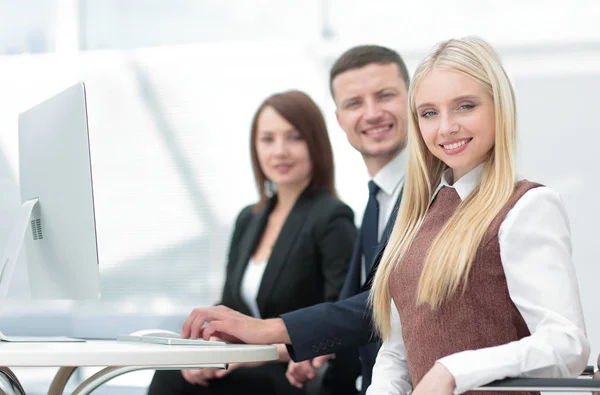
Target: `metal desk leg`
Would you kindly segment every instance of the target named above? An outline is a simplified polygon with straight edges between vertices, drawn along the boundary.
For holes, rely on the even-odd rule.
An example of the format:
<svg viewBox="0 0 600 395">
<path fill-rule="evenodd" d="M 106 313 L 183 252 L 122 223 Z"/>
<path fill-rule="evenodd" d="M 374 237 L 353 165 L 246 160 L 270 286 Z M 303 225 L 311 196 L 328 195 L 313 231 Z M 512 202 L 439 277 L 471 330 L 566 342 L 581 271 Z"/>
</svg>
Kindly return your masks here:
<svg viewBox="0 0 600 395">
<path fill-rule="evenodd" d="M 15 374 L 7 367 L 0 367 L 0 395 L 25 395 L 24 390 Z"/>
<path fill-rule="evenodd" d="M 74 391 L 71 395 L 87 395 L 89 394 L 101 385 L 123 374 L 135 371 L 149 369 L 156 369 L 152 367 L 142 366 L 128 366 L 120 367 L 107 367 L 99 371 L 81 383 Z"/>
<path fill-rule="evenodd" d="M 87 395 L 89 394 L 101 385 L 120 375 L 135 371 L 152 369 L 150 370 L 164 369 L 168 370 L 172 369 L 176 370 L 187 369 L 199 369 L 203 368 L 222 369 L 222 364 L 205 364 L 207 365 L 185 366 L 170 366 L 166 367 L 148 366 L 117 366 L 107 367 L 99 371 L 84 381 L 73 391 L 72 395 Z"/>
<path fill-rule="evenodd" d="M 48 395 L 62 395 L 65 387 L 69 379 L 78 367 L 61 367 L 56 374 L 50 386 L 48 391 Z"/>
</svg>

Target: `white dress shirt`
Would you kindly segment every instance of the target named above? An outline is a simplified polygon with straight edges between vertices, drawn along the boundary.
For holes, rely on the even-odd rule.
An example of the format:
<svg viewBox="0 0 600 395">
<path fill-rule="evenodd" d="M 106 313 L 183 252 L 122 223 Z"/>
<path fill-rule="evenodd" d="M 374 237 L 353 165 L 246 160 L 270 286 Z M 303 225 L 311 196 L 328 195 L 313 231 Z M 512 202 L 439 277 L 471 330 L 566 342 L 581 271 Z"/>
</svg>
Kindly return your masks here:
<svg viewBox="0 0 600 395">
<path fill-rule="evenodd" d="M 501 258 L 510 297 L 522 316 L 529 329 L 531 336 L 503 345 L 451 354 L 437 361 L 445 366 L 455 378 L 456 386 L 454 393 L 460 394 L 499 379 L 510 377 L 575 377 L 581 373 L 588 361 L 590 348 L 586 333 L 577 280 L 571 254 L 571 239 L 568 218 L 563 202 L 555 191 L 547 187 L 537 187 L 526 192 L 511 209 L 500 226 L 498 234 Z M 412 390 L 401 329 L 401 320 L 392 300 L 391 313 L 391 323 L 392 335 L 382 344 L 373 371 L 372 383 L 366 395 L 393 394 L 407 394 Z M 462 201 L 474 190 L 483 168 L 481 164 L 450 186 L 445 178 L 452 174 L 446 173 L 435 193 L 443 186 L 455 188 Z"/>
<path fill-rule="evenodd" d="M 246 268 L 241 285 L 241 295 L 245 303 L 247 304 L 251 311 L 253 316 L 257 318 L 261 318 L 259 309 L 256 300 L 262 279 L 267 263 L 266 261 L 260 262 L 256 262 L 251 259 Z"/>
<path fill-rule="evenodd" d="M 396 202 L 398 198 L 404 182 L 407 157 L 407 152 L 404 148 L 400 153 L 380 170 L 371 180 L 380 188 L 376 196 L 379 205 L 378 226 L 378 233 L 377 240 L 380 240 L 389 220 Z M 362 257 L 361 284 L 363 284 L 366 278 L 364 255 Z"/>
</svg>

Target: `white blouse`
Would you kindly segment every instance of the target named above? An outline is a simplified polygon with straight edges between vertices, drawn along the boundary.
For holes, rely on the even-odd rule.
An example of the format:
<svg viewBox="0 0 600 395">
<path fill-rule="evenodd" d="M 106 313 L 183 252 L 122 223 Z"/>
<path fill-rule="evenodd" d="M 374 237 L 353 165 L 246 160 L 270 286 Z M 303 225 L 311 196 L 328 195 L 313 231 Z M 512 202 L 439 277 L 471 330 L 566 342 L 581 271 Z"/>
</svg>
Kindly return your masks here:
<svg viewBox="0 0 600 395">
<path fill-rule="evenodd" d="M 455 378 L 456 385 L 455 394 L 460 394 L 499 379 L 510 377 L 575 377 L 581 373 L 588 361 L 590 348 L 586 333 L 577 280 L 571 254 L 571 240 L 567 212 L 561 199 L 555 191 L 547 187 L 538 187 L 527 191 L 508 213 L 500 227 L 498 235 L 502 262 L 511 299 L 523 317 L 532 335 L 515 342 L 488 348 L 460 352 L 444 357 L 437 361 L 445 366 Z M 382 344 L 373 371 L 372 383 L 366 394 L 408 394 L 412 389 L 406 358 L 406 351 L 402 337 L 401 320 L 392 300 L 391 313 L 391 337 Z M 443 186 L 455 188 L 463 201 L 474 189 L 484 166 L 480 165 L 461 178 L 451 187 L 444 178 L 436 192 Z"/>
<path fill-rule="evenodd" d="M 251 258 L 246 268 L 241 285 L 241 295 L 244 301 L 250 308 L 253 316 L 257 318 L 261 318 L 258 306 L 256 300 L 262 279 L 267 263 L 266 261 L 262 262 L 254 262 Z"/>
</svg>

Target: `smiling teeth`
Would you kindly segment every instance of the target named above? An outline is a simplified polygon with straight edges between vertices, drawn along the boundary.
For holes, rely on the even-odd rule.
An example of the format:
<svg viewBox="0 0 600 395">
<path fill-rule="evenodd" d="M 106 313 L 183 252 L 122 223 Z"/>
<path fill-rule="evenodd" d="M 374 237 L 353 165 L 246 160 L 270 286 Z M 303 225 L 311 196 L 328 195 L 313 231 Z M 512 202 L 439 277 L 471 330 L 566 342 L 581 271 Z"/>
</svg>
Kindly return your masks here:
<svg viewBox="0 0 600 395">
<path fill-rule="evenodd" d="M 455 149 L 467 143 L 468 140 L 464 140 L 459 142 L 447 145 L 443 145 L 443 148 L 447 150 Z"/>
<path fill-rule="evenodd" d="M 391 126 L 386 126 L 384 127 L 383 127 L 366 131 L 366 135 L 367 133 L 368 135 L 377 133 L 385 131 L 389 129 L 390 127 Z"/>
</svg>

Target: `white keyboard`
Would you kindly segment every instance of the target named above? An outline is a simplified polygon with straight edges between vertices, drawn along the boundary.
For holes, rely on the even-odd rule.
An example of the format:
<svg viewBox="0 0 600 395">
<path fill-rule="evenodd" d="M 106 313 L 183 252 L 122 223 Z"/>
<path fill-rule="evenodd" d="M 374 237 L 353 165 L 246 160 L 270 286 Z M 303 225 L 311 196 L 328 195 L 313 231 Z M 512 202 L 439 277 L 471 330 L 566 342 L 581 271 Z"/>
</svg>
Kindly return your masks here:
<svg viewBox="0 0 600 395">
<path fill-rule="evenodd" d="M 174 332 L 161 330 L 144 330 L 142 331 L 138 331 L 128 335 L 121 335 L 117 337 L 117 341 L 128 341 L 148 343 L 174 345 L 186 345 L 209 346 L 224 346 L 228 343 L 220 341 L 207 341 L 203 339 L 198 339 L 180 338 L 180 335 Z"/>
</svg>

